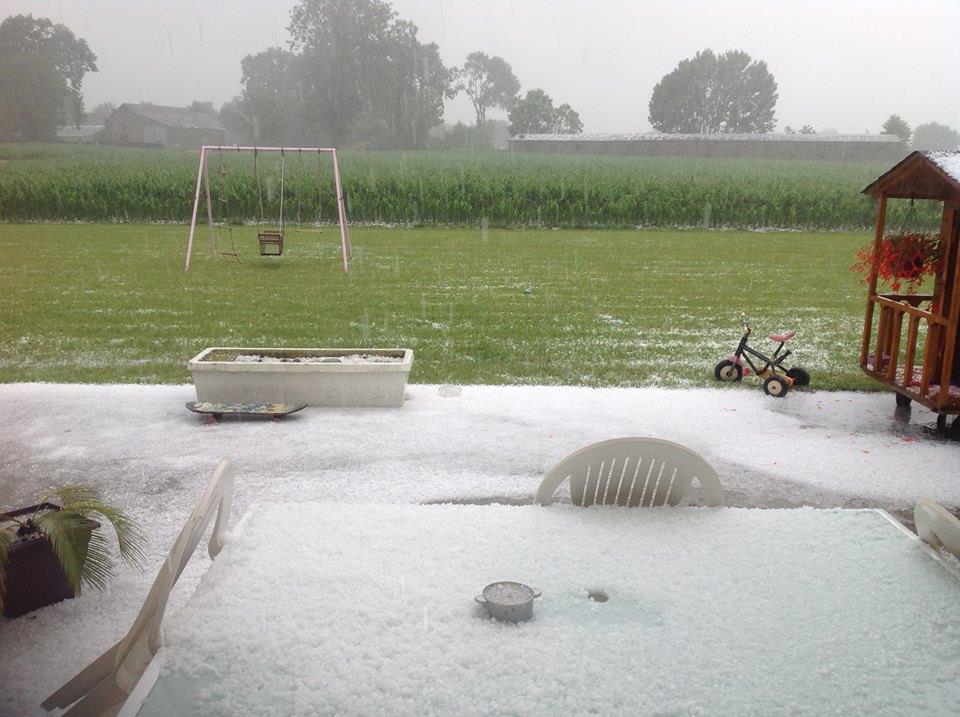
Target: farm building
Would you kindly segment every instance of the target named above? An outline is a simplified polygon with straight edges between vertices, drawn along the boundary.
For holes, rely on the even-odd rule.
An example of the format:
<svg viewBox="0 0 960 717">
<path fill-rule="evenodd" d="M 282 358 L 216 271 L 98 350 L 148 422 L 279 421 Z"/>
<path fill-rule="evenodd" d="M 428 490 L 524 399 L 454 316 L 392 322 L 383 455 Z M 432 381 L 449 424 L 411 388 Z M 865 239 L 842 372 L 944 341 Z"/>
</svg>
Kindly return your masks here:
<svg viewBox="0 0 960 717">
<path fill-rule="evenodd" d="M 101 124 L 84 124 L 79 126 L 69 125 L 58 128 L 56 138 L 58 142 L 83 144 L 99 142 L 104 126 Z"/>
<path fill-rule="evenodd" d="M 111 144 L 194 148 L 206 144 L 224 144 L 226 140 L 226 131 L 219 121 L 208 115 L 180 107 L 123 103 L 105 121 L 105 126 L 100 141 Z"/>
<path fill-rule="evenodd" d="M 894 162 L 906 156 L 907 149 L 903 141 L 894 135 L 830 135 L 808 134 L 681 134 L 524 134 L 510 138 L 508 145 L 511 152 L 558 154 L 651 156 L 718 157 L 728 158 L 737 157 L 802 160 Z"/>
</svg>

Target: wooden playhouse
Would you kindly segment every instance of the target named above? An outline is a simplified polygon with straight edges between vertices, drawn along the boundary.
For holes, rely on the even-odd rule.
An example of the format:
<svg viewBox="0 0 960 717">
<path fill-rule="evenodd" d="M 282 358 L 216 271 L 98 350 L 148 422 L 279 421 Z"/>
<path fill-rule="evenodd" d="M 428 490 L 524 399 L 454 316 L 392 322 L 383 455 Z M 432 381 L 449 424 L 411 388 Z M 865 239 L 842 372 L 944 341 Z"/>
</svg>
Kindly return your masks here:
<svg viewBox="0 0 960 717">
<path fill-rule="evenodd" d="M 859 364 L 865 372 L 897 393 L 897 404 L 905 408 L 915 401 L 937 412 L 939 428 L 946 429 L 948 416 L 960 414 L 960 338 L 957 331 L 960 306 L 960 151 L 950 152 L 913 152 L 862 191 L 878 200 L 877 217 L 873 253 L 876 257 L 885 236 L 888 200 L 936 200 L 942 204 L 939 238 L 939 256 L 931 294 L 877 293 L 878 275 L 876 268 L 870 269 L 868 297 Z M 954 419 L 950 432 L 960 436 L 960 419 Z"/>
</svg>

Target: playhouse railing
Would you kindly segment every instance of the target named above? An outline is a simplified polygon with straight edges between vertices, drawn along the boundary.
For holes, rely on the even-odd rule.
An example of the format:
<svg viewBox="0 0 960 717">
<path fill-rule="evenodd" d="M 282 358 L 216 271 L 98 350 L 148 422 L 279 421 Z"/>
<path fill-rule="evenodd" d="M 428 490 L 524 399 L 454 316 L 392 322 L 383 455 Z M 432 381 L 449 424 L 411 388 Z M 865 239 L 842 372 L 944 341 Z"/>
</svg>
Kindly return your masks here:
<svg viewBox="0 0 960 717">
<path fill-rule="evenodd" d="M 864 371 L 889 385 L 909 392 L 922 401 L 941 408 L 950 402 L 949 386 L 952 361 L 942 349 L 948 323 L 947 318 L 919 306 L 934 300 L 934 295 L 913 295 L 886 294 L 869 296 L 870 313 L 879 315 L 874 328 L 872 320 L 863 341 L 860 364 Z M 938 393 L 929 396 L 932 383 L 939 383 Z"/>
</svg>

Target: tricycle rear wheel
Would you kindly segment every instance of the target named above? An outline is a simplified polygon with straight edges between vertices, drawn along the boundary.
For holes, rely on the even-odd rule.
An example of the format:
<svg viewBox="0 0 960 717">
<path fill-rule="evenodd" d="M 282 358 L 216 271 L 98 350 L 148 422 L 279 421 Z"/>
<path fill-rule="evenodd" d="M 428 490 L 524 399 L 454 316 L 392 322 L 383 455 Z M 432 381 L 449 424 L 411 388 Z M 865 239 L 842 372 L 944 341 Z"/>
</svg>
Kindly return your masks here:
<svg viewBox="0 0 960 717">
<path fill-rule="evenodd" d="M 737 382 L 742 380 L 743 372 L 743 366 L 728 359 L 724 359 L 717 364 L 715 368 L 715 378 L 720 381 L 727 382 Z"/>
<path fill-rule="evenodd" d="M 788 382 L 781 375 L 771 375 L 763 382 L 763 389 L 766 394 L 773 397 L 782 398 L 786 396 L 790 387 Z"/>
</svg>

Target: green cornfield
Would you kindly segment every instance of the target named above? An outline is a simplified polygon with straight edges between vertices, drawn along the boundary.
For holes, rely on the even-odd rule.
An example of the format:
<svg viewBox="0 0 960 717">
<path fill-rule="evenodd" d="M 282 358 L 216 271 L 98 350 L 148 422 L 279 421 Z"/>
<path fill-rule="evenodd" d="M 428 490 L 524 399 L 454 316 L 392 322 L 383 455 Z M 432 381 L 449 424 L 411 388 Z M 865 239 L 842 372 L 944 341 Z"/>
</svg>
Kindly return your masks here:
<svg viewBox="0 0 960 717">
<path fill-rule="evenodd" d="M 514 155 L 508 153 L 344 152 L 340 158 L 350 222 L 421 225 L 488 225 L 494 227 L 622 228 L 641 227 L 691 227 L 808 229 L 829 230 L 868 228 L 874 222 L 874 206 L 860 190 L 888 167 L 881 165 L 772 160 Z M 0 144 L 0 221 L 71 221 L 188 222 L 195 184 L 197 152 L 91 146 Z M 292 223 L 330 222 L 336 219 L 333 181 L 328 158 L 301 157 L 294 151 L 285 158 L 285 218 Z M 256 221 L 260 210 L 251 156 L 226 153 L 210 157 L 214 218 L 219 224 Z M 261 192 L 266 222 L 275 224 L 279 208 L 278 155 L 264 155 L 261 164 Z M 920 222 L 935 224 L 936 219 L 925 207 Z M 899 220 L 903 207 L 892 207 L 891 224 Z"/>
</svg>

